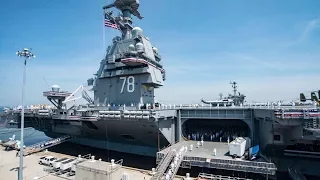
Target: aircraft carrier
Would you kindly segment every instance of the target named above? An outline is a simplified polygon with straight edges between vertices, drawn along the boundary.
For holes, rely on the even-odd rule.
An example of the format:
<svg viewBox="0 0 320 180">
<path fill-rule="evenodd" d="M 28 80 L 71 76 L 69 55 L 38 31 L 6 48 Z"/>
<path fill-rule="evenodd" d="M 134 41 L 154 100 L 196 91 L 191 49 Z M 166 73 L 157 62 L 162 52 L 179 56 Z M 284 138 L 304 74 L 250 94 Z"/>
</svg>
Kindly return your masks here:
<svg viewBox="0 0 320 180">
<path fill-rule="evenodd" d="M 167 148 L 176 144 L 202 141 L 210 143 L 228 143 L 239 137 L 245 137 L 250 139 L 250 147 L 258 146 L 261 156 L 265 156 L 276 165 L 278 171 L 287 171 L 291 168 L 301 172 L 302 174 L 319 175 L 317 169 L 311 167 L 319 165 L 320 150 L 319 145 L 319 122 L 320 112 L 317 102 L 309 100 L 304 97 L 303 101 L 286 103 L 282 102 L 250 103 L 245 102 L 245 95 L 237 92 L 237 82 L 231 82 L 234 92 L 227 97 L 215 101 L 199 100 L 199 104 L 164 104 L 155 101 L 155 90 L 164 86 L 166 78 L 166 73 L 160 52 L 143 32 L 141 28 L 132 26 L 132 16 L 143 19 L 138 10 L 140 4 L 138 0 L 117 0 L 113 3 L 103 7 L 105 18 L 105 26 L 119 30 L 121 36 L 114 37 L 106 50 L 106 55 L 101 59 L 99 70 L 74 92 L 62 91 L 58 85 L 53 85 L 51 90 L 43 92 L 43 96 L 52 103 L 53 109 L 46 106 L 33 106 L 25 109 L 25 127 L 31 127 L 44 132 L 47 136 L 55 138 L 64 135 L 72 135 L 71 142 L 84 145 L 121 152 L 157 157 L 157 161 L 161 163 Z M 4 113 L 9 117 L 15 116 L 19 124 L 21 107 L 8 110 Z M 74 102 L 79 98 L 84 98 L 88 104 L 79 105 Z M 111 7 L 121 11 L 120 16 L 114 16 Z M 93 99 L 88 95 L 90 91 L 94 93 Z M 75 96 L 80 93 L 80 97 Z"/>
</svg>

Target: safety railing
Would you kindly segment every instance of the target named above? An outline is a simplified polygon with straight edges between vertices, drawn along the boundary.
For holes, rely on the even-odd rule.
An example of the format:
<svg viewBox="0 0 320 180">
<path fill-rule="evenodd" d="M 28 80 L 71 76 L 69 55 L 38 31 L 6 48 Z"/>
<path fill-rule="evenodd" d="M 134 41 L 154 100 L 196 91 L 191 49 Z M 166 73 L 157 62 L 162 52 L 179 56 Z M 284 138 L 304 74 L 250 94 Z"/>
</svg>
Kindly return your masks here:
<svg viewBox="0 0 320 180">
<path fill-rule="evenodd" d="M 156 168 L 155 172 L 156 172 L 151 179 L 152 180 L 157 180 L 161 178 L 161 177 L 164 173 L 172 159 L 174 155 L 174 151 L 169 151 L 161 160 L 157 167 Z"/>
<path fill-rule="evenodd" d="M 209 180 L 253 180 L 251 179 L 236 177 L 226 176 L 218 175 L 203 173 L 201 173 L 197 176 L 200 178 L 205 178 Z"/>
<path fill-rule="evenodd" d="M 299 172 L 295 169 L 293 167 L 289 167 L 288 170 L 290 177 L 294 180 L 307 180 L 306 177 Z"/>
</svg>

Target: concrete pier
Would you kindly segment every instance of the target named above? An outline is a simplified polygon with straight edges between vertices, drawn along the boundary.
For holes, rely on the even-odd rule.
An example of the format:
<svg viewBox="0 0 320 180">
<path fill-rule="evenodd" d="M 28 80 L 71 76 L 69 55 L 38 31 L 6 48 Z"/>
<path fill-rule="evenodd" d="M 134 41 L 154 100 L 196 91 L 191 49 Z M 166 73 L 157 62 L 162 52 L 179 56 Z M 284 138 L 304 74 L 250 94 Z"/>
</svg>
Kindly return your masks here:
<svg viewBox="0 0 320 180">
<path fill-rule="evenodd" d="M 44 152 L 46 151 L 34 154 L 24 157 L 23 180 L 43 179 L 48 180 L 61 180 L 62 178 L 48 173 L 43 169 L 48 167 L 47 166 L 39 165 L 38 162 L 39 158 L 43 156 L 50 156 L 48 155 L 54 156 L 58 158 L 65 157 L 71 157 L 66 155 L 50 152 Z M 19 157 L 16 157 L 16 152 L 18 152 L 14 150 L 10 151 L 5 151 L 3 147 L 0 146 L 0 180 L 2 176 L 7 178 L 5 179 L 18 179 L 19 159 Z"/>
<path fill-rule="evenodd" d="M 82 180 L 86 178 L 89 179 L 96 176 L 91 171 L 101 172 L 99 171 L 104 171 L 107 167 L 111 166 L 111 162 L 106 162 L 97 160 L 97 159 L 93 162 L 89 159 L 79 164 L 79 172 L 77 175 L 77 169 L 75 176 L 68 176 L 67 174 L 57 175 L 54 173 L 50 173 L 44 170 L 51 168 L 49 166 L 41 165 L 38 162 L 39 158 L 45 156 L 53 156 L 59 159 L 64 157 L 69 158 L 76 158 L 76 157 L 54 152 L 46 151 L 41 152 L 37 153 L 24 157 L 24 165 L 23 180 L 33 180 L 37 179 L 50 180 Z M 0 146 L 0 178 L 5 176 L 5 179 L 12 179 L 10 180 L 18 179 L 19 157 L 16 157 L 16 150 L 9 151 L 5 151 L 3 147 Z M 129 178 L 131 180 L 148 180 L 151 178 L 150 171 L 139 169 L 122 166 L 117 169 L 117 175 L 107 175 L 101 179 L 120 180 L 125 173 Z M 176 180 L 184 178 L 177 176 Z M 91 180 L 98 180 L 96 177 Z M 90 170 L 87 172 L 85 171 Z"/>
</svg>

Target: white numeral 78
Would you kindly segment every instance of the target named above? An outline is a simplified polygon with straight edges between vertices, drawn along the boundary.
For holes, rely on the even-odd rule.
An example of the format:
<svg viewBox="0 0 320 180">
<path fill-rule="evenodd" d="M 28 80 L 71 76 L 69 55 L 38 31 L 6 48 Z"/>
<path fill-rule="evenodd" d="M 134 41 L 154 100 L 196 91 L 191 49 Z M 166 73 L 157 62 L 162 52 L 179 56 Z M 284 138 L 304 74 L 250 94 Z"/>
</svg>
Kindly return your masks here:
<svg viewBox="0 0 320 180">
<path fill-rule="evenodd" d="M 120 93 L 123 93 L 124 87 L 127 81 L 127 91 L 131 93 L 134 92 L 135 88 L 134 83 L 135 80 L 133 76 L 129 76 L 127 77 L 120 77 L 120 80 L 123 80 L 123 82 Z"/>
</svg>

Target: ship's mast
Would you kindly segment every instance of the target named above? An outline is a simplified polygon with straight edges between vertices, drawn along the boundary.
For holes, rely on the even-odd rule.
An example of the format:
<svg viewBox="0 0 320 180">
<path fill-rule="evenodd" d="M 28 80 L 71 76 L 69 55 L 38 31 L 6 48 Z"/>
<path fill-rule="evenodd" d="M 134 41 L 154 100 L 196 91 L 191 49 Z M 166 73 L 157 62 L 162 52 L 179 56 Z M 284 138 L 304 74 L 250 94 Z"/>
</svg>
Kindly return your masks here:
<svg viewBox="0 0 320 180">
<path fill-rule="evenodd" d="M 237 82 L 235 81 L 231 81 L 230 84 L 232 84 L 232 88 L 235 90 L 233 90 L 234 92 L 234 96 L 237 96 L 236 92 L 237 94 Z"/>
<path fill-rule="evenodd" d="M 132 36 L 131 32 L 133 28 L 132 25 L 132 19 L 131 14 L 141 19 L 143 18 L 140 14 L 138 10 L 139 6 L 139 1 L 137 0 L 116 0 L 114 3 L 107 5 L 103 7 L 105 15 L 105 18 L 108 19 L 117 25 L 119 29 L 122 33 L 122 39 L 130 39 Z M 112 11 L 108 11 L 107 9 L 111 8 L 114 7 L 118 9 L 122 12 L 122 15 L 120 15 L 116 17 L 112 16 Z"/>
</svg>

